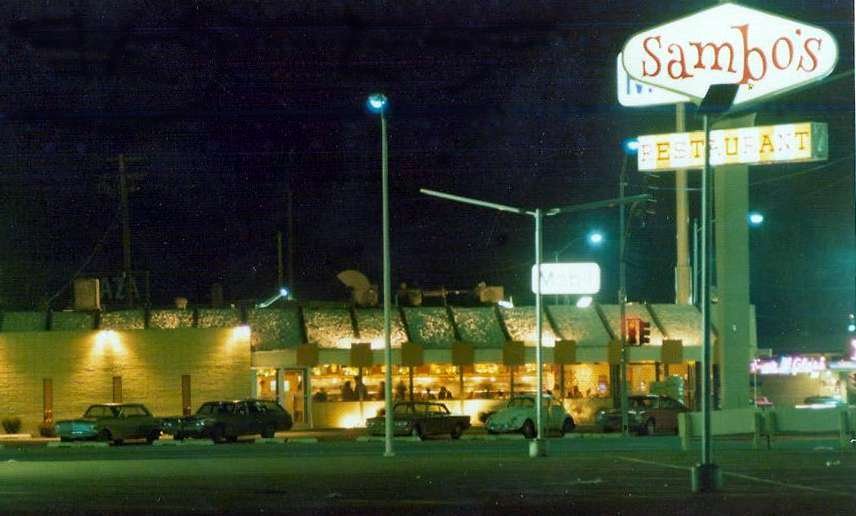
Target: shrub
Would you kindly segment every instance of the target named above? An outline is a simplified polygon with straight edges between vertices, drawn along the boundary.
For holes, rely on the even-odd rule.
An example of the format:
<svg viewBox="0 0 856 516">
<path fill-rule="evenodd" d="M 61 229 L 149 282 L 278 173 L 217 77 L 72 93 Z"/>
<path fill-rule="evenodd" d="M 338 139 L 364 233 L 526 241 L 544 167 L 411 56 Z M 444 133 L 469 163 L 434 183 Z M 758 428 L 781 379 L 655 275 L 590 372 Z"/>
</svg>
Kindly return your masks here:
<svg viewBox="0 0 856 516">
<path fill-rule="evenodd" d="M 7 434 L 16 434 L 20 431 L 21 425 L 21 418 L 14 416 L 3 418 L 2 423 L 3 428 Z"/>
<path fill-rule="evenodd" d="M 42 437 L 55 437 L 57 436 L 53 422 L 44 421 L 39 424 L 39 435 Z"/>
</svg>

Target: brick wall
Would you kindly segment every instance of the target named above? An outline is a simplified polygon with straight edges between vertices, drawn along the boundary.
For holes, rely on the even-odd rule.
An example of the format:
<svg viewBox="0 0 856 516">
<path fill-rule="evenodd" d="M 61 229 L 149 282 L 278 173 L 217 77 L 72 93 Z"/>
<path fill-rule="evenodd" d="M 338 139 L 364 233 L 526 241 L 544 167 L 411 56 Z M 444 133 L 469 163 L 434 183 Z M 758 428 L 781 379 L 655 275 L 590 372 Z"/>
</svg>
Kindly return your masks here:
<svg viewBox="0 0 856 516">
<path fill-rule="evenodd" d="M 112 401 L 114 376 L 122 376 L 123 402 L 142 402 L 157 416 L 179 415 L 181 411 L 181 375 L 191 374 L 191 394 L 194 410 L 205 400 L 242 398 L 250 395 L 251 378 L 249 337 L 236 328 L 186 328 L 169 330 L 81 331 L 22 332 L 0 334 L 0 418 L 13 415 L 22 418 L 22 433 L 37 433 L 42 417 L 42 378 L 51 378 L 53 383 L 53 411 L 55 420 L 79 417 L 91 403 Z"/>
</svg>

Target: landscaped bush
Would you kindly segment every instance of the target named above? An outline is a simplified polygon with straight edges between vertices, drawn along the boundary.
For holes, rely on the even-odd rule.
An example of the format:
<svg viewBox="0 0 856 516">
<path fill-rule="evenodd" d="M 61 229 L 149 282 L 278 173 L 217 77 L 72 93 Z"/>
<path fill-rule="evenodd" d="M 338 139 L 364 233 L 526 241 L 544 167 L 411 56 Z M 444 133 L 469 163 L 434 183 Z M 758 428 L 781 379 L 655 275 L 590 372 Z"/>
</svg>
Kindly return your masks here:
<svg viewBox="0 0 856 516">
<path fill-rule="evenodd" d="M 15 416 L 10 416 L 12 417 L 7 417 L 2 420 L 2 424 L 3 428 L 7 434 L 17 434 L 20 430 L 22 422 L 20 418 Z"/>
<path fill-rule="evenodd" d="M 41 437 L 56 437 L 56 433 L 55 428 L 52 422 L 44 421 L 39 424 L 39 433 Z"/>
</svg>

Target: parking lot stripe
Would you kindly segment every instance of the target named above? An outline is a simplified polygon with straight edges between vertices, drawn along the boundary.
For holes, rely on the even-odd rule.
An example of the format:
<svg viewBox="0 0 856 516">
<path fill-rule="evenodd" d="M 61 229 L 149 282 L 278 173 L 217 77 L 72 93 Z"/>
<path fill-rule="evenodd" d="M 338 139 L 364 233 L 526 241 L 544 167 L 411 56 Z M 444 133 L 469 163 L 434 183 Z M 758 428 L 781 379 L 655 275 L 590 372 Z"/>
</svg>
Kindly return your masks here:
<svg viewBox="0 0 856 516">
<path fill-rule="evenodd" d="M 728 471 L 722 471 L 722 474 L 729 476 L 776 486 L 803 490 L 808 491 L 839 495 L 844 494 L 848 496 L 856 498 L 856 496 L 838 491 L 791 483 L 776 481 Z M 671 464 L 620 456 L 616 456 L 616 458 L 626 461 L 652 465 L 687 471 L 692 471 L 691 467 L 675 465 Z"/>
</svg>

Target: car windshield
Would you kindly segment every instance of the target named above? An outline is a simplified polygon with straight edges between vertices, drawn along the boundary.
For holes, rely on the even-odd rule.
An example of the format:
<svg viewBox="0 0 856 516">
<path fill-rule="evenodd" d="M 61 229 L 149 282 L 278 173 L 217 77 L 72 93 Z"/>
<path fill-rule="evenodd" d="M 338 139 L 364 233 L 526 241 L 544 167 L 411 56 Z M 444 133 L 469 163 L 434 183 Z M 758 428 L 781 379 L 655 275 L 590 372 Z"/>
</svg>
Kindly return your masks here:
<svg viewBox="0 0 856 516">
<path fill-rule="evenodd" d="M 413 414 L 413 405 L 409 404 L 399 404 L 394 407 L 394 414 Z"/>
<path fill-rule="evenodd" d="M 650 409 L 654 407 L 654 399 L 650 398 L 634 398 L 631 403 L 634 408 Z"/>
<path fill-rule="evenodd" d="M 529 408 L 534 407 L 534 400 L 530 398 L 515 398 L 510 400 L 508 404 L 508 408 Z"/>
</svg>

